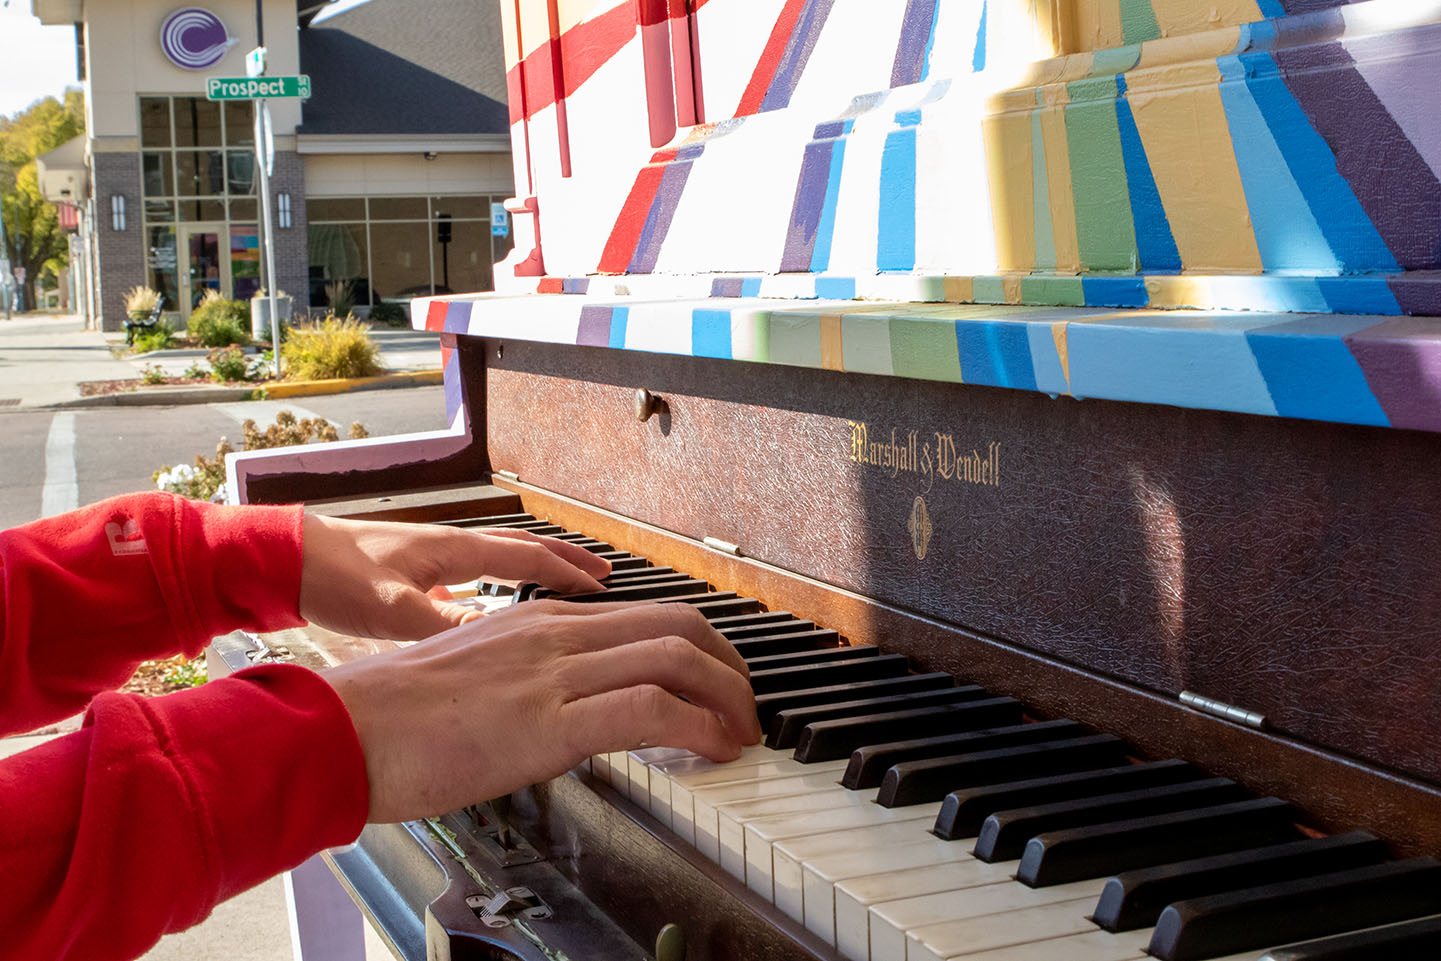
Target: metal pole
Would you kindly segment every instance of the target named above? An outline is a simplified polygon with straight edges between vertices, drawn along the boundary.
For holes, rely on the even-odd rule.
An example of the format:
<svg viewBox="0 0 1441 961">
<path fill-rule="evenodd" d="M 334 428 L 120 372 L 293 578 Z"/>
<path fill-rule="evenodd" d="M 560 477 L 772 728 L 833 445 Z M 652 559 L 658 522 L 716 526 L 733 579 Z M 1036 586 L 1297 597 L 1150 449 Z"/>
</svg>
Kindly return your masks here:
<svg viewBox="0 0 1441 961">
<path fill-rule="evenodd" d="M 273 214 L 271 208 L 268 165 L 271 157 L 270 140 L 270 122 L 266 101 L 262 99 L 254 101 L 256 121 L 256 148 L 260 197 L 265 270 L 264 282 L 266 287 L 275 373 L 277 380 L 281 375 L 281 348 L 282 326 L 278 313 L 277 284 L 274 247 Z"/>
<path fill-rule="evenodd" d="M 8 271 L 0 281 L 0 294 L 4 300 L 5 319 L 8 321 L 12 319 L 11 310 L 11 278 Z M 0 261 L 9 262 L 4 222 L 3 207 L 0 207 Z"/>
</svg>

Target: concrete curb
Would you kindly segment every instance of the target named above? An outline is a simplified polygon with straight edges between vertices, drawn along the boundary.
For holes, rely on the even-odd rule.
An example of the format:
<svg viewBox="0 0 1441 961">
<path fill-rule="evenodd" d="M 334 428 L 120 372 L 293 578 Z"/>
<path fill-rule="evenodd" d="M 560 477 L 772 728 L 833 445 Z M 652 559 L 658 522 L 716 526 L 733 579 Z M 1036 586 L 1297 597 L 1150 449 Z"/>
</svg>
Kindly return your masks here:
<svg viewBox="0 0 1441 961">
<path fill-rule="evenodd" d="M 278 399 L 380 389 L 391 389 L 442 384 L 443 370 L 425 370 L 393 373 L 371 377 L 289 382 L 257 387 L 245 386 L 162 386 L 63 401 L 32 409 L 167 406 L 235 402 L 262 399 Z"/>
</svg>

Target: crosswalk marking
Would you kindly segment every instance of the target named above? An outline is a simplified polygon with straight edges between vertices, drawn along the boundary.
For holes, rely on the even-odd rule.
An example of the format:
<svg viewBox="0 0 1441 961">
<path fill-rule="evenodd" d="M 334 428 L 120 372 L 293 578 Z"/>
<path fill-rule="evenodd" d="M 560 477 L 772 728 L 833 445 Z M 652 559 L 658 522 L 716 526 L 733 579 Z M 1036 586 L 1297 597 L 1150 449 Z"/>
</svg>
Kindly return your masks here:
<svg viewBox="0 0 1441 961">
<path fill-rule="evenodd" d="M 63 412 L 53 416 L 47 438 L 45 453 L 45 476 L 42 489 L 40 517 L 48 517 L 76 509 L 79 505 L 77 472 L 75 458 L 75 413 Z"/>
</svg>

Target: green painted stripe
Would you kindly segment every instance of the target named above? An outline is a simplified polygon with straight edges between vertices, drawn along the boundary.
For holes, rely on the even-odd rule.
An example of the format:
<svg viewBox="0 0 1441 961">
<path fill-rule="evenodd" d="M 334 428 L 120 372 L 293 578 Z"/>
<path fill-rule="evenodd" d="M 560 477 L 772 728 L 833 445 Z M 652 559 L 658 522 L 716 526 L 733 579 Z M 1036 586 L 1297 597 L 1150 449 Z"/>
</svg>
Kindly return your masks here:
<svg viewBox="0 0 1441 961">
<path fill-rule="evenodd" d="M 999 276 L 973 277 L 973 302 L 980 304 L 1005 304 L 1004 286 L 1002 280 Z"/>
<path fill-rule="evenodd" d="M 1121 16 L 1124 38 L 1127 44 L 1139 43 L 1159 38 L 1160 32 L 1150 0 L 1120 0 Z"/>
<path fill-rule="evenodd" d="M 1082 269 L 1132 271 L 1138 269 L 1139 259 L 1115 104 L 1118 94 L 1114 76 L 1072 82 L 1067 86 L 1072 100 L 1065 113 L 1079 249 Z"/>
<path fill-rule="evenodd" d="M 765 363 L 772 361 L 770 345 L 770 332 L 772 321 L 772 314 L 764 311 L 746 311 L 732 310 L 730 314 L 732 331 L 731 336 L 732 359 Z"/>
<path fill-rule="evenodd" d="M 955 322 L 947 320 L 892 318 L 890 324 L 891 359 L 895 376 L 954 382 L 962 381 Z"/>
<path fill-rule="evenodd" d="M 1140 44 L 1130 44 L 1123 46 L 1094 52 L 1092 66 L 1089 75 L 1093 77 L 1111 76 L 1128 71 L 1138 64 L 1141 51 Z"/>
<path fill-rule="evenodd" d="M 820 322 L 819 315 L 785 316 L 772 314 L 769 319 L 769 342 L 770 362 L 774 363 L 818 368 L 822 365 Z"/>
<path fill-rule="evenodd" d="M 1023 304 L 1037 305 L 1084 306 L 1085 300 L 1082 279 L 1078 277 L 1055 277 L 1032 276 L 1021 279 L 1021 299 Z"/>
</svg>

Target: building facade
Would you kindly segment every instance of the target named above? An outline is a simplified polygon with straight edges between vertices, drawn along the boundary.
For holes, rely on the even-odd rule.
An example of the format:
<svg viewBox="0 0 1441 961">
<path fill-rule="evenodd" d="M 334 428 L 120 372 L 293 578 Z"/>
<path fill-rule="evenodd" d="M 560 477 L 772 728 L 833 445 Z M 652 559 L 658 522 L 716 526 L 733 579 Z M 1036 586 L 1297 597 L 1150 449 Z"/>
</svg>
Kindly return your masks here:
<svg viewBox="0 0 1441 961">
<path fill-rule="evenodd" d="M 491 208 L 513 194 L 498 12 L 493 5 L 453 0 L 376 0 L 314 23 L 327 0 L 264 0 L 260 7 L 268 76 L 309 75 L 311 98 L 268 100 L 274 155 L 270 186 L 278 289 L 291 296 L 297 309 L 354 306 L 359 314 L 383 300 L 405 305 L 416 295 L 491 287 L 491 263 L 509 251 L 509 234 L 492 235 Z M 172 0 L 33 0 L 35 13 L 47 24 L 74 24 L 87 114 L 83 150 L 58 150 L 41 160 L 48 197 L 80 209 L 81 307 L 97 327 L 121 329 L 124 292 L 140 283 L 162 292 L 171 321 L 180 326 L 208 290 L 245 300 L 263 287 L 254 101 L 208 101 L 206 77 L 244 77 L 246 54 L 257 46 L 257 6 L 250 0 L 205 0 L 205 6 L 177 7 Z"/>
</svg>

